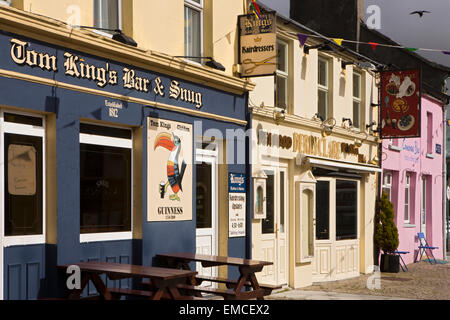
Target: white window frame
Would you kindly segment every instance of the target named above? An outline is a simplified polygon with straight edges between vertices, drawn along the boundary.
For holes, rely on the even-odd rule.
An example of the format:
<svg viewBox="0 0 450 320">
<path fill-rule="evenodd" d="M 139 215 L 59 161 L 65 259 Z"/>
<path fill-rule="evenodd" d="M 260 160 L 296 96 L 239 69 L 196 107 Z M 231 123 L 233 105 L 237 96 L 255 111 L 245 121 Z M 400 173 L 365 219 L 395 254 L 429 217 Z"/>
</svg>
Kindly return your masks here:
<svg viewBox="0 0 450 320">
<path fill-rule="evenodd" d="M 382 189 L 389 189 L 389 201 L 392 201 L 392 176 L 393 178 L 392 172 L 388 171 L 385 171 L 383 174 Z M 387 179 L 389 176 L 389 181 L 386 181 L 386 177 Z"/>
<path fill-rule="evenodd" d="M 2 5 L 11 6 L 11 2 L 13 1 L 10 0 L 0 0 L 0 5 Z"/>
<path fill-rule="evenodd" d="M 320 90 L 321 91 L 326 93 L 326 104 L 325 111 L 324 120 L 326 120 L 331 117 L 330 112 L 330 88 L 329 90 L 330 84 L 330 74 L 329 70 L 330 66 L 330 60 L 325 57 L 321 56 L 318 57 L 318 62 L 317 71 L 319 71 L 319 64 L 321 60 L 322 61 L 325 62 L 326 66 L 325 70 L 326 72 L 325 78 L 326 80 L 326 84 L 325 86 L 320 84 L 319 81 L 319 72 L 318 73 L 317 83 L 318 87 L 318 94 Z M 319 101 L 318 99 L 317 106 L 317 112 L 319 112 L 320 114 L 319 105 Z"/>
<path fill-rule="evenodd" d="M 200 0 L 200 3 L 190 0 L 184 0 L 183 13 L 184 20 L 185 19 L 184 15 L 185 7 L 187 7 L 200 13 L 200 51 L 199 56 L 203 58 L 204 50 L 204 0 Z M 195 64 L 201 65 L 203 63 L 195 61 L 190 59 L 192 58 L 185 58 L 185 61 L 188 61 Z M 186 48 L 187 44 L 185 41 L 184 46 L 184 55 L 188 55 L 186 52 Z M 184 33 L 184 38 L 186 38 L 186 36 Z"/>
<path fill-rule="evenodd" d="M 7 133 L 27 136 L 42 137 L 42 234 L 38 235 L 14 236 L 4 236 L 5 232 L 4 225 L 5 210 L 4 205 L 5 201 L 4 196 L 4 184 L 5 182 L 3 173 L 0 176 L 0 182 L 1 224 L 1 233 L 0 235 L 3 239 L 3 247 L 25 245 L 44 244 L 46 240 L 46 154 L 45 117 L 41 115 L 7 110 L 0 110 L 0 147 L 0 160 L 5 158 L 4 149 L 4 134 Z M 39 127 L 31 125 L 7 122 L 4 121 L 4 113 L 8 113 L 33 117 L 42 119 L 42 127 Z M 0 172 L 4 172 L 5 169 L 3 160 L 0 163 Z"/>
<path fill-rule="evenodd" d="M 363 123 L 362 118 L 363 114 L 362 109 L 363 104 L 362 93 L 362 85 L 363 75 L 361 72 L 353 70 L 353 82 L 356 75 L 359 79 L 358 83 L 359 91 L 359 97 L 356 97 L 353 88 L 352 89 L 352 96 L 353 100 L 352 111 L 353 126 L 360 129 L 362 127 Z M 358 117 L 357 121 L 355 121 L 354 116 L 354 103 L 358 103 L 359 106 L 358 111 Z M 354 124 L 358 124 L 357 126 Z"/>
<path fill-rule="evenodd" d="M 406 172 L 405 177 L 405 191 L 404 216 L 404 222 L 405 224 L 409 224 L 410 223 L 410 219 L 411 207 L 410 209 L 411 203 L 411 187 L 410 189 L 411 174 L 410 172 Z M 406 203 L 406 196 L 407 194 L 407 199 L 408 203 Z"/>
<path fill-rule="evenodd" d="M 133 237 L 133 222 L 134 218 L 133 203 L 133 169 L 133 133 L 130 128 L 131 135 L 131 139 L 110 137 L 90 134 L 80 133 L 79 144 L 85 144 L 105 146 L 122 148 L 131 149 L 131 191 L 131 206 L 130 210 L 131 220 L 131 231 L 98 233 L 88 233 L 80 234 L 80 243 L 84 243 L 104 241 L 131 240 Z M 87 123 L 87 124 L 106 127 L 109 127 L 129 130 L 126 128 L 117 127 L 94 123 Z"/>
<path fill-rule="evenodd" d="M 118 29 L 122 30 L 123 26 L 122 21 L 122 0 L 118 0 L 118 9 L 117 7 L 118 15 Z M 106 37 L 112 38 L 113 36 L 114 35 L 105 31 L 95 29 L 91 29 L 93 30 L 93 32 L 97 33 Z M 95 0 L 93 2 L 93 6 L 94 20 L 95 18 Z"/>
<path fill-rule="evenodd" d="M 285 111 L 288 112 L 289 108 L 289 55 L 289 43 L 286 41 L 281 39 L 277 39 L 277 47 L 278 45 L 279 44 L 285 46 L 285 53 L 286 71 L 279 70 L 277 65 L 277 67 L 275 79 L 275 104 L 274 102 L 275 107 L 278 107 L 277 102 L 278 98 L 278 94 L 277 85 L 278 77 L 282 78 L 286 80 L 286 107 Z"/>
</svg>

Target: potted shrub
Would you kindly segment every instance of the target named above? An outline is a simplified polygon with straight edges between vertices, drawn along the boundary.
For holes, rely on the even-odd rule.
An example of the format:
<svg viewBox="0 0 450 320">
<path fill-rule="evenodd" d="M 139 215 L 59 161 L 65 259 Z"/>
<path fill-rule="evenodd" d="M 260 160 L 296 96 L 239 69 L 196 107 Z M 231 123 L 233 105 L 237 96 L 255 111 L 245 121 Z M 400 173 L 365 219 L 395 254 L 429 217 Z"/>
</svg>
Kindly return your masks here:
<svg viewBox="0 0 450 320">
<path fill-rule="evenodd" d="M 399 272 L 399 257 L 392 253 L 397 250 L 399 243 L 399 237 L 397 228 L 394 221 L 394 211 L 392 202 L 390 202 L 387 194 L 383 192 L 381 198 L 377 201 L 375 219 L 375 232 L 374 234 L 375 246 L 378 252 L 377 259 L 381 249 L 383 251 L 379 264 L 381 272 L 390 272 L 395 273 Z"/>
</svg>

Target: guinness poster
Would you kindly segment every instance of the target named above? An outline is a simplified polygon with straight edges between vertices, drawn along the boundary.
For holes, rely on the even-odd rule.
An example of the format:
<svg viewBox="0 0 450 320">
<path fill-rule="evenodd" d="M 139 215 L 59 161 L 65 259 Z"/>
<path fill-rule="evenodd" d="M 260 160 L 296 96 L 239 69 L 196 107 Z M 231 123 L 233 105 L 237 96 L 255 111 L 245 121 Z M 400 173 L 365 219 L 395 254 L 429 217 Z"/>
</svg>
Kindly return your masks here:
<svg viewBox="0 0 450 320">
<path fill-rule="evenodd" d="M 274 75 L 277 68 L 277 54 L 276 31 L 276 16 L 274 11 L 260 14 L 261 19 L 257 16 L 253 14 L 239 16 L 238 20 L 240 45 L 239 46 L 239 62 L 241 65 L 241 77 L 248 77 Z"/>
<path fill-rule="evenodd" d="M 192 187 L 193 179 L 192 172 L 193 152 L 192 150 L 193 146 L 192 142 L 193 136 L 191 124 L 154 118 L 148 118 L 148 142 L 147 146 L 148 152 L 147 170 L 148 174 L 147 181 L 148 204 L 147 217 L 147 221 L 175 221 L 192 220 Z"/>
<path fill-rule="evenodd" d="M 390 71 L 382 72 L 381 79 L 381 86 L 382 90 L 381 97 L 381 104 L 380 111 L 382 132 L 381 133 L 381 138 L 401 138 L 420 137 L 420 124 L 421 94 L 421 75 L 419 70 L 405 70 L 401 71 Z"/>
</svg>

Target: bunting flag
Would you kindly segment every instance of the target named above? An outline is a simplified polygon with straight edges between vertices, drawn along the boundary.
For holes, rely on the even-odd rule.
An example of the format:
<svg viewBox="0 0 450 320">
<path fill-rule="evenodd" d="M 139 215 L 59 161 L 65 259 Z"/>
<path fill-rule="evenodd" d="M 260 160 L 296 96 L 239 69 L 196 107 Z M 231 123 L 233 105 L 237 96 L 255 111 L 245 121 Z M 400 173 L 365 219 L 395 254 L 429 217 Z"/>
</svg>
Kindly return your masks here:
<svg viewBox="0 0 450 320">
<path fill-rule="evenodd" d="M 450 126 L 450 120 L 446 120 L 447 127 L 448 126 Z"/>
<path fill-rule="evenodd" d="M 407 50 L 411 52 L 422 51 L 436 52 L 440 52 L 446 55 L 450 55 L 450 50 L 433 49 L 425 48 L 420 48 L 408 47 L 399 45 L 383 44 L 375 42 L 364 42 L 360 41 L 348 40 L 340 38 L 329 38 L 328 39 L 341 46 L 343 42 L 347 42 L 351 43 L 371 45 L 373 51 L 375 51 L 378 46 L 392 48 L 396 48 L 403 49 Z M 309 37 L 318 38 L 328 38 L 319 35 L 311 34 L 295 33 L 300 41 L 301 46 L 305 45 L 306 41 Z M 292 31 L 291 34 L 295 34 Z"/>
<path fill-rule="evenodd" d="M 252 0 L 253 14 L 254 12 L 255 16 L 257 16 L 258 19 L 261 19 L 261 13 L 259 7 L 256 3 L 255 0 Z"/>
<path fill-rule="evenodd" d="M 342 45 L 342 43 L 344 39 L 338 38 L 334 38 L 333 41 L 339 45 Z"/>
<path fill-rule="evenodd" d="M 307 35 L 301 34 L 297 34 L 297 36 L 302 47 L 303 45 L 304 47 L 304 43 L 305 44 L 308 37 Z"/>
</svg>

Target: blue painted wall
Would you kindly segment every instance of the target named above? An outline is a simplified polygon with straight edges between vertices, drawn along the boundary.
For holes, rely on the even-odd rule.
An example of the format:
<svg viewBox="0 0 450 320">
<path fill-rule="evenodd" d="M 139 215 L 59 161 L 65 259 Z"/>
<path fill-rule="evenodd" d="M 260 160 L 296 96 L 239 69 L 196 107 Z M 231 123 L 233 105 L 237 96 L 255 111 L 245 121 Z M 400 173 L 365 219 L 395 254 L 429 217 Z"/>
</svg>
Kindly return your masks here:
<svg viewBox="0 0 450 320">
<path fill-rule="evenodd" d="M 202 133 L 210 129 L 217 129 L 225 138 L 227 129 L 248 129 L 242 126 L 214 120 L 189 116 L 183 113 L 162 110 L 137 104 L 124 102 L 118 118 L 110 118 L 104 97 L 7 78 L 0 78 L 0 104 L 10 106 L 48 112 L 56 114 L 57 184 L 58 188 L 57 201 L 57 245 L 37 245 L 10 247 L 4 249 L 4 290 L 6 299 L 34 299 L 39 297 L 54 296 L 56 291 L 61 290 L 65 283 L 65 273 L 56 271 L 56 265 L 67 264 L 82 261 L 96 260 L 151 265 L 155 254 L 172 251 L 195 251 L 195 201 L 193 201 L 193 220 L 178 222 L 147 222 L 146 212 L 147 204 L 146 198 L 142 198 L 143 218 L 142 223 L 143 239 L 87 243 L 79 244 L 80 218 L 80 203 L 79 128 L 80 118 L 85 118 L 111 122 L 129 126 L 142 127 L 144 132 L 144 140 L 146 143 L 147 116 L 190 123 L 194 125 L 194 121 L 201 121 Z M 0 31 L 0 68 L 96 89 L 100 88 L 92 81 L 74 78 L 64 75 L 64 49 Z M 246 120 L 247 114 L 247 95 L 236 95 L 136 68 L 137 74 L 147 77 L 153 81 L 159 76 L 166 89 L 165 97 L 157 96 L 152 89 L 149 93 L 141 93 L 123 88 L 120 81 L 122 68 L 129 66 L 118 63 L 107 61 L 119 73 L 119 86 L 108 86 L 102 90 L 183 107 L 187 109 L 197 109 L 192 104 L 168 98 L 168 88 L 172 80 L 178 80 L 181 86 L 203 93 L 203 106 L 200 111 Z M 19 66 L 12 61 L 10 54 L 11 47 L 10 38 L 16 38 L 28 41 L 28 49 L 56 55 L 58 59 L 58 72 L 49 73 L 37 67 Z M 229 165 L 229 172 L 247 173 L 247 237 L 229 239 L 229 256 L 250 257 L 251 249 L 250 233 L 251 229 L 251 167 L 244 164 Z M 81 56 L 89 63 L 100 66 L 105 65 L 106 60 L 76 52 L 68 51 Z M 144 142 L 143 151 L 143 177 L 147 176 L 147 146 Z M 108 285 L 118 285 L 124 287 L 132 285 L 131 281 L 123 280 L 115 283 L 108 282 Z M 147 195 L 147 182 L 144 178 L 142 184 L 143 194 Z M 85 294 L 94 292 L 91 285 Z M 238 159 L 236 142 L 234 158 Z M 194 169 L 193 184 L 196 177 Z M 193 185 L 194 198 L 196 189 Z"/>
</svg>

